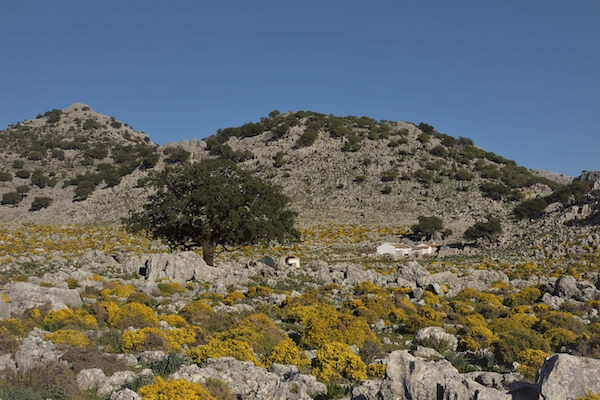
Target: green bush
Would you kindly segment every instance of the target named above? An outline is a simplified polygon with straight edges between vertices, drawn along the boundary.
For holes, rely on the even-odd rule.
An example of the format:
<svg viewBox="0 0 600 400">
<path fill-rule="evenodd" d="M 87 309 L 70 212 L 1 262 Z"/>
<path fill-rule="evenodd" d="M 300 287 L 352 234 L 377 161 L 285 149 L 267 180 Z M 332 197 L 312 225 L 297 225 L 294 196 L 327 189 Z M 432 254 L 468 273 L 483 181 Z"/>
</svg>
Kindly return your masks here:
<svg viewBox="0 0 600 400">
<path fill-rule="evenodd" d="M 510 190 L 508 187 L 500 183 L 485 182 L 480 185 L 480 189 L 485 197 L 495 200 L 501 200 L 505 196 L 509 194 Z"/>
<path fill-rule="evenodd" d="M 421 122 L 418 126 L 419 129 L 426 134 L 430 134 L 434 133 L 435 130 L 433 126 L 423 122 Z"/>
<path fill-rule="evenodd" d="M 433 179 L 433 175 L 429 172 L 423 169 L 418 169 L 420 170 L 415 171 L 414 176 L 418 181 L 426 185 L 430 185 L 432 183 Z"/>
<path fill-rule="evenodd" d="M 465 232 L 464 237 L 469 240 L 475 240 L 481 238 L 487 239 L 491 241 L 497 238 L 502 232 L 501 221 L 497 218 L 489 216 L 488 217 L 486 222 L 477 222 L 472 226 L 468 228 Z"/>
<path fill-rule="evenodd" d="M 469 171 L 467 169 L 461 168 L 456 172 L 455 179 L 459 181 L 469 181 L 473 179 L 473 174 Z"/>
<path fill-rule="evenodd" d="M 84 130 L 88 130 L 97 129 L 101 127 L 101 124 L 94 119 L 90 118 L 84 122 L 83 127 Z"/>
<path fill-rule="evenodd" d="M 0 171 L 0 182 L 3 182 L 12 181 L 12 175 L 9 173 L 4 171 Z"/>
<path fill-rule="evenodd" d="M 185 162 L 189 160 L 191 153 L 179 146 L 175 147 L 170 147 L 164 150 L 166 156 L 164 160 L 166 164 L 171 164 Z"/>
<path fill-rule="evenodd" d="M 22 179 L 26 179 L 30 177 L 31 173 L 28 170 L 22 169 L 15 172 L 15 176 Z"/>
<path fill-rule="evenodd" d="M 395 169 L 391 169 L 384 172 L 381 177 L 381 181 L 384 182 L 390 182 L 396 180 L 398 177 L 398 171 Z"/>
<path fill-rule="evenodd" d="M 34 161 L 38 161 L 43 159 L 44 158 L 44 154 L 42 152 L 38 151 L 31 151 L 27 156 L 28 159 Z"/>
<path fill-rule="evenodd" d="M 314 143 L 318 137 L 318 133 L 320 129 L 320 125 L 317 121 L 313 121 L 308 124 L 304 132 L 297 140 L 295 144 L 296 148 L 309 147 Z"/>
<path fill-rule="evenodd" d="M 41 170 L 35 170 L 31 176 L 31 181 L 32 185 L 38 186 L 39 188 L 43 188 L 47 186 L 49 182 L 49 178 L 45 176 Z"/>
<path fill-rule="evenodd" d="M 443 221 L 438 217 L 432 216 L 428 217 L 424 216 L 418 216 L 418 223 L 412 226 L 411 229 L 413 233 L 419 236 L 424 236 L 430 239 L 434 233 L 443 230 Z"/>
<path fill-rule="evenodd" d="M 23 169 L 24 165 L 24 161 L 22 160 L 17 159 L 12 162 L 12 168 L 16 170 L 18 170 Z"/>
<path fill-rule="evenodd" d="M 7 192 L 9 193 L 4 193 L 2 196 L 1 204 L 4 205 L 16 205 L 20 203 L 22 199 L 23 198 L 21 194 L 17 192 Z"/>
<path fill-rule="evenodd" d="M 534 219 L 542 216 L 547 205 L 546 201 L 542 198 L 536 198 L 534 199 L 526 200 L 517 205 L 513 211 L 513 213 L 517 219 Z"/>
<path fill-rule="evenodd" d="M 55 123 L 59 121 L 61 117 L 62 111 L 57 109 L 53 109 L 51 110 L 44 113 L 45 114 L 43 115 L 47 117 L 47 123 Z"/>
<path fill-rule="evenodd" d="M 445 157 L 449 154 L 448 153 L 445 147 L 441 145 L 437 145 L 430 150 L 430 154 L 431 154 L 438 157 Z"/>
<path fill-rule="evenodd" d="M 30 191 L 31 189 L 32 188 L 28 185 L 21 185 L 16 187 L 16 190 L 19 194 L 24 195 Z"/>
<path fill-rule="evenodd" d="M 31 205 L 30 210 L 31 211 L 37 211 L 43 208 L 46 208 L 50 206 L 53 200 L 52 198 L 48 197 L 35 197 Z"/>
<path fill-rule="evenodd" d="M 122 127 L 122 123 L 118 121 L 112 121 L 110 124 L 110 126 L 116 129 L 118 129 Z"/>
</svg>

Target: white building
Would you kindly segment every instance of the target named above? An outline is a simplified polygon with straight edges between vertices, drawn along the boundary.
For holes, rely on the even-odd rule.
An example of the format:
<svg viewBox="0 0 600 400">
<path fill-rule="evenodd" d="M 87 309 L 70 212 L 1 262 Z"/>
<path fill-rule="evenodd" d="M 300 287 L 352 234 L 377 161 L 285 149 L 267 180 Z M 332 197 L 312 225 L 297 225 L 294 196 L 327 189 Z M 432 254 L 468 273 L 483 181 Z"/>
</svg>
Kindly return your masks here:
<svg viewBox="0 0 600 400">
<path fill-rule="evenodd" d="M 429 256 L 433 256 L 437 251 L 440 245 L 435 243 L 423 243 L 413 246 L 408 245 L 406 244 L 386 242 L 377 247 L 377 253 L 381 255 L 388 254 L 395 256 L 403 256 L 401 257 L 410 256 L 418 257 Z"/>
</svg>

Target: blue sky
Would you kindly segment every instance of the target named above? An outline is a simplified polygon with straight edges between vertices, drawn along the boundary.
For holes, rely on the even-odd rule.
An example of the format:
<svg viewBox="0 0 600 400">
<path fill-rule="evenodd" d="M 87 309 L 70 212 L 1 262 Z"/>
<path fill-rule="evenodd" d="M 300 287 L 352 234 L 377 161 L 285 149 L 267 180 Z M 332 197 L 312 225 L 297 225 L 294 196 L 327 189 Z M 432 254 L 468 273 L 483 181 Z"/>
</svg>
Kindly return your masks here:
<svg viewBox="0 0 600 400">
<path fill-rule="evenodd" d="M 74 102 L 85 102 L 97 111 L 129 123 L 159 143 L 205 137 L 220 128 L 257 120 L 272 110 L 308 110 L 339 115 L 366 115 L 374 118 L 430 123 L 443 133 L 472 138 L 476 144 L 530 167 L 577 175 L 584 169 L 600 169 L 598 120 L 600 106 L 600 2 L 581 0 L 571 2 L 550 0 L 504 1 L 260 1 L 24 1 L 0 2 L 0 129 L 53 108 L 63 108 Z"/>
</svg>

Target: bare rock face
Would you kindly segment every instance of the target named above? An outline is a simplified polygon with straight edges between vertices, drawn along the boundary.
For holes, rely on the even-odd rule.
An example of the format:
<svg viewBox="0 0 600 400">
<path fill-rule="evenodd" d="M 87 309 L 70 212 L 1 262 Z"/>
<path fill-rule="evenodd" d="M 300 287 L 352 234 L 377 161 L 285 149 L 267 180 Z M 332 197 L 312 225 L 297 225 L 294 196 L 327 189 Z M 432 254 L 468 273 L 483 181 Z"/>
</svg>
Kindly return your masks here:
<svg viewBox="0 0 600 400">
<path fill-rule="evenodd" d="M 538 374 L 538 383 L 540 386 L 540 400 L 573 400 L 587 395 L 590 391 L 594 393 L 600 393 L 600 360 L 590 358 L 578 357 L 566 354 L 554 354 L 546 359 Z"/>
<path fill-rule="evenodd" d="M 177 372 L 171 375 L 171 379 L 183 379 L 195 383 L 202 383 L 209 378 L 217 378 L 226 382 L 234 393 L 241 399 L 308 400 L 319 394 L 327 393 L 325 385 L 317 381 L 315 376 L 301 374 L 295 366 L 281 366 L 275 365 L 268 371 L 249 362 L 245 362 L 229 358 L 221 358 L 217 359 L 208 359 L 201 368 L 195 364 L 184 366 Z"/>
<path fill-rule="evenodd" d="M 436 344 L 441 347 L 447 347 L 453 350 L 457 349 L 458 342 L 457 338 L 453 335 L 446 332 L 443 328 L 439 327 L 427 327 L 419 330 L 416 334 L 414 340 L 417 343 L 431 343 Z"/>
<path fill-rule="evenodd" d="M 465 376 L 461 375 L 447 360 L 433 361 L 425 361 L 411 355 L 406 351 L 396 351 L 389 354 L 386 375 L 380 384 L 374 381 L 367 381 L 366 385 L 361 385 L 353 391 L 353 400 L 390 399 L 423 400 L 435 399 L 452 400 L 456 399 L 467 400 L 505 400 L 512 399 L 510 395 L 504 391 L 486 387 Z"/>
<path fill-rule="evenodd" d="M 60 353 L 56 345 L 50 342 L 45 341 L 42 339 L 43 333 L 39 328 L 35 328 L 30 333 L 28 337 L 24 339 L 15 355 L 15 362 L 19 371 L 26 371 L 34 367 L 39 367 L 51 362 L 58 362 L 60 359 Z"/>
<path fill-rule="evenodd" d="M 59 288 L 53 287 L 42 287 L 32 283 L 24 282 L 13 282 L 4 287 L 3 293 L 8 297 L 8 302 L 0 302 L 0 318 L 7 318 L 13 315 L 19 315 L 27 310 L 35 307 L 39 307 L 48 303 L 53 311 L 67 307 L 81 307 L 83 303 L 78 291 L 74 289 Z"/>
<path fill-rule="evenodd" d="M 79 371 L 76 377 L 76 381 L 79 389 L 83 391 L 99 387 L 103 383 L 106 378 L 105 374 L 101 369 L 97 368 L 92 368 L 90 369 L 86 369 Z"/>
<path fill-rule="evenodd" d="M 140 400 L 143 398 L 131 389 L 126 389 L 115 392 L 113 392 L 110 398 L 110 400 Z"/>
</svg>

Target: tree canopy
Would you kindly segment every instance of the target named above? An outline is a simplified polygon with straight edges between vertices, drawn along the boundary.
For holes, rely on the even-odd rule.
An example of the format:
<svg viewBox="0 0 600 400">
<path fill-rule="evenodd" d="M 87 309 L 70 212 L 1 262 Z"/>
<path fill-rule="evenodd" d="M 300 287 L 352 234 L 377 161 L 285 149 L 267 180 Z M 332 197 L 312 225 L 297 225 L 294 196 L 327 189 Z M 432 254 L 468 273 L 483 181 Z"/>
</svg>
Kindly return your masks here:
<svg viewBox="0 0 600 400">
<path fill-rule="evenodd" d="M 492 241 L 496 239 L 502 232 L 501 222 L 500 219 L 493 217 L 488 215 L 486 222 L 477 222 L 472 226 L 467 229 L 464 234 L 464 237 L 469 240 L 475 240 L 480 238 L 484 238 Z"/>
<path fill-rule="evenodd" d="M 435 232 L 441 231 L 443 228 L 443 222 L 440 218 L 433 216 L 428 217 L 424 216 L 418 216 L 418 223 L 411 227 L 413 233 L 419 236 L 424 236 L 428 239 L 431 239 Z"/>
<path fill-rule="evenodd" d="M 281 188 L 268 183 L 246 171 L 241 169 L 229 160 L 211 159 L 193 163 L 183 163 L 154 174 L 150 177 L 149 182 L 154 191 L 148 198 L 141 212 L 132 212 L 125 222 L 132 231 L 145 230 L 154 237 L 163 239 L 174 248 L 188 248 L 202 247 L 204 260 L 210 265 L 214 265 L 214 254 L 217 246 L 241 246 L 276 240 L 281 243 L 297 240 L 300 234 L 294 227 L 294 220 L 296 213 L 287 208 L 290 199 L 281 192 Z"/>
</svg>

